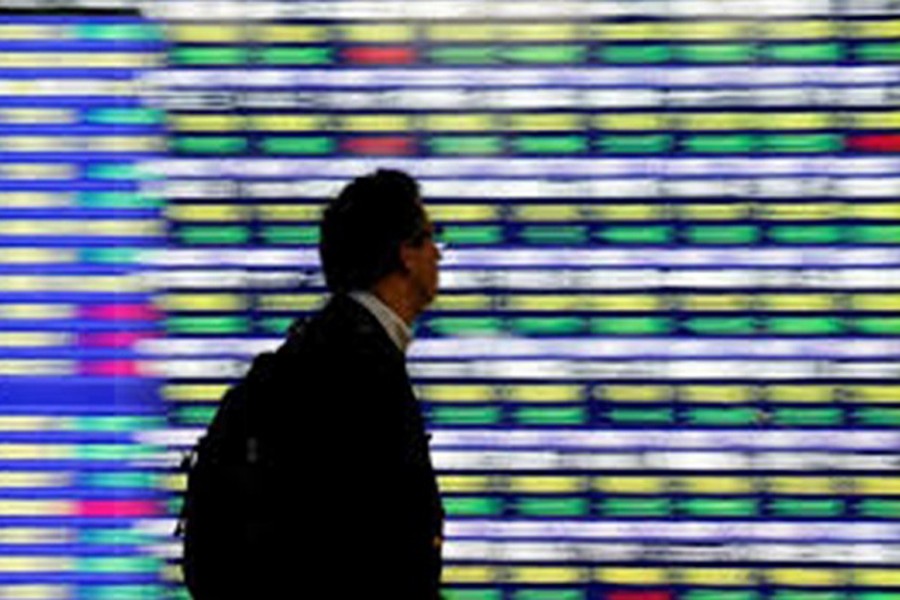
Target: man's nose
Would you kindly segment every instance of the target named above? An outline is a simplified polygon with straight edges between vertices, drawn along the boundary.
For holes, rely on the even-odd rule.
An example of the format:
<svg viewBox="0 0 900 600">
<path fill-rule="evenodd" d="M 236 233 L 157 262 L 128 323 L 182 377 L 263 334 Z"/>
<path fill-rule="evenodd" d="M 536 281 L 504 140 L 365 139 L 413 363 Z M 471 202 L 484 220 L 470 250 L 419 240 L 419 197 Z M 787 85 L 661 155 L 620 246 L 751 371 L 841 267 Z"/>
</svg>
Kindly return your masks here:
<svg viewBox="0 0 900 600">
<path fill-rule="evenodd" d="M 442 260 L 444 251 L 446 250 L 446 242 L 435 242 L 435 246 L 437 254 L 437 259 L 438 261 Z"/>
</svg>

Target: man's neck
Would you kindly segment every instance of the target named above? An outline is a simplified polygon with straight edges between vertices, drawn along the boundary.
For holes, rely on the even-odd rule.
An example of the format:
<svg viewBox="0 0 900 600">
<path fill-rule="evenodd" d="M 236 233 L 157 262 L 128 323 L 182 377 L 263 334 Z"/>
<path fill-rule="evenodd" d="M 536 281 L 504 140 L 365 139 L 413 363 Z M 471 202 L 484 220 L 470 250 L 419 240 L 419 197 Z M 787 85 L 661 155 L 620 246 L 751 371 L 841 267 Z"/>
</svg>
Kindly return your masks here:
<svg viewBox="0 0 900 600">
<path fill-rule="evenodd" d="M 402 285 L 397 285 L 386 279 L 375 285 L 370 291 L 373 294 L 386 305 L 410 327 L 412 327 L 413 322 L 421 311 L 411 299 L 411 295 L 406 291 Z"/>
<path fill-rule="evenodd" d="M 397 348 L 404 354 L 412 341 L 413 333 L 411 328 L 394 311 L 375 295 L 369 291 L 358 290 L 350 292 L 350 296 L 368 310 L 379 323 Z"/>
</svg>

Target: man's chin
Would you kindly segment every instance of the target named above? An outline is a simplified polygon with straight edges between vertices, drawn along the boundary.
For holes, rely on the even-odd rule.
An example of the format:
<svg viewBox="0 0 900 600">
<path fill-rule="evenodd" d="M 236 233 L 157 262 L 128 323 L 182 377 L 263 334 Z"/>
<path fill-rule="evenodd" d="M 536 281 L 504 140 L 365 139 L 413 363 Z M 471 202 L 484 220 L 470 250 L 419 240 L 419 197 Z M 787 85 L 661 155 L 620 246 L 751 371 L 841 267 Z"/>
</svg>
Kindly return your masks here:
<svg viewBox="0 0 900 600">
<path fill-rule="evenodd" d="M 438 292 L 436 289 L 434 290 L 426 293 L 425 305 L 426 307 L 431 305 L 437 297 Z"/>
</svg>

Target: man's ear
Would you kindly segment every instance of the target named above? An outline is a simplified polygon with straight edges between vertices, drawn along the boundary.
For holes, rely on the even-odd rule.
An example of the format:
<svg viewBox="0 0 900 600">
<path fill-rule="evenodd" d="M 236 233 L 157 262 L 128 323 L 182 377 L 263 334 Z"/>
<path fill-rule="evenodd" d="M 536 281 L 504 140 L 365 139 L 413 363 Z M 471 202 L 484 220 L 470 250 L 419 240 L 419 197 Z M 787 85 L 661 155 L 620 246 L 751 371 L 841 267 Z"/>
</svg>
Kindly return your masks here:
<svg viewBox="0 0 900 600">
<path fill-rule="evenodd" d="M 404 242 L 400 244 L 399 249 L 400 267 L 403 273 L 408 273 L 411 271 L 414 258 L 413 257 L 413 247 L 409 244 Z"/>
</svg>

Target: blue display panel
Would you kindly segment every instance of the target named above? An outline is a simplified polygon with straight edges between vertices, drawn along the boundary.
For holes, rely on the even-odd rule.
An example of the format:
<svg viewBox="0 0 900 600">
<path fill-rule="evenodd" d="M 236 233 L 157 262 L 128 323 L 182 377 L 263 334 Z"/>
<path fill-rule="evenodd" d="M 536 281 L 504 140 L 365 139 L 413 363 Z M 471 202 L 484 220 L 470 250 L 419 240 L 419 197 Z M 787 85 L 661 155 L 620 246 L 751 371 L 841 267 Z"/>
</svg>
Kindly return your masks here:
<svg viewBox="0 0 900 600">
<path fill-rule="evenodd" d="M 92 237 L 57 236 L 54 248 L 81 251 L 64 272 L 85 281 L 93 262 L 139 277 L 140 291 L 116 282 L 116 337 L 120 344 L 104 355 L 88 344 L 44 354 L 19 346 L 19 332 L 2 345 L 3 358 L 70 360 L 104 370 L 39 381 L 40 370 L 2 379 L 11 399 L 9 416 L 98 410 L 104 375 L 118 383 L 108 416 L 155 419 L 122 422 L 118 435 L 149 456 L 130 480 L 157 484 L 136 494 L 153 512 L 134 516 L 133 534 L 152 535 L 171 525 L 185 480 L 167 472 L 207 424 L 222 393 L 255 353 L 278 345 L 288 323 L 320 306 L 326 296 L 316 250 L 318 220 L 326 199 L 351 178 L 385 165 L 405 169 L 421 180 L 426 204 L 445 244 L 440 297 L 418 323 L 409 363 L 428 424 L 448 518 L 444 593 L 450 600 L 837 600 L 900 599 L 899 353 L 900 349 L 900 10 L 890 2 L 669 2 L 215 2 L 199 20 L 194 2 L 157 2 L 144 7 L 143 22 L 114 36 L 103 19 L 83 26 L 94 53 L 115 39 L 117 53 L 140 48 L 156 57 L 127 68 L 140 73 L 140 95 L 103 94 L 103 117 L 88 117 L 77 98 L 57 94 L 47 109 L 79 112 L 77 122 L 55 123 L 48 112 L 21 125 L 31 139 L 2 147 L 41 147 L 38 138 L 54 135 L 57 146 L 92 150 L 58 157 L 81 164 L 101 149 L 94 137 L 114 124 L 129 141 L 107 142 L 122 153 L 82 172 L 106 174 L 60 185 L 83 200 L 77 216 L 153 221 L 156 235 L 115 238 L 115 250 L 95 247 Z M 160 584 L 124 581 L 130 597 L 187 596 L 178 584 L 177 542 L 142 539 L 131 547 Z M 57 191 L 49 169 L 9 195 L 3 217 L 52 220 L 41 202 Z M 16 268 L 34 278 L 52 275 L 35 232 L 64 229 L 10 224 L 3 245 L 28 248 Z M 104 593 L 76 581 L 34 593 L 79 598 Z M 64 290 L 54 304 L 98 304 L 95 288 Z M 55 321 L 54 335 L 81 335 L 82 320 L 70 315 Z M 44 110 L 45 95 L 34 91 L 27 101 L 7 93 L 1 102 Z M 47 77 L 66 78 L 74 59 L 57 58 Z M 17 315 L 9 331 L 50 334 Z M 30 431 L 48 441 L 54 426 L 33 419 Z M 43 36 L 41 43 L 59 51 L 66 36 Z M 126 76 L 112 66 L 97 68 L 95 78 Z M 61 490 L 70 503 L 90 485 Z M 102 563 L 119 577 L 134 567 Z M 3 310 L 31 314 L 3 299 Z"/>
<path fill-rule="evenodd" d="M 157 534 L 168 515 L 167 496 L 160 488 L 168 477 L 163 446 L 142 437 L 146 431 L 166 427 L 165 405 L 159 399 L 160 380 L 151 376 L 141 363 L 148 358 L 140 344 L 164 335 L 163 321 L 139 255 L 144 249 L 165 247 L 163 200 L 140 191 L 142 162 L 166 152 L 163 112 L 146 104 L 140 85 L 141 74 L 164 64 L 165 48 L 161 37 L 139 15 L 105 13 L 39 14 L 1 12 L 0 17 L 0 371 L 0 598 L 160 598 L 165 594 L 165 557 L 157 550 L 163 538 Z"/>
</svg>

